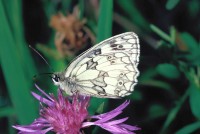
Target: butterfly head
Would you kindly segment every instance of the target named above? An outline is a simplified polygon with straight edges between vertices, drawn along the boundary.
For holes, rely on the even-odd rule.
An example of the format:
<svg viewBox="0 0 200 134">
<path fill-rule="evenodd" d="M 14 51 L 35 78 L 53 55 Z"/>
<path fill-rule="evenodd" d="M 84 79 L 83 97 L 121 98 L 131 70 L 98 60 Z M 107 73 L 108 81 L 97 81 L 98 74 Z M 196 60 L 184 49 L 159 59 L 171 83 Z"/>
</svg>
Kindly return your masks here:
<svg viewBox="0 0 200 134">
<path fill-rule="evenodd" d="M 59 72 L 52 74 L 51 78 L 52 76 L 52 81 L 55 83 L 53 84 L 59 87 L 59 88 L 65 91 L 68 95 L 72 95 L 73 89 L 75 84 L 72 78 L 66 77 L 65 78 L 64 73 L 60 72 Z"/>
<path fill-rule="evenodd" d="M 63 81 L 63 77 L 62 73 L 56 73 L 52 74 L 52 80 L 54 83 L 54 84 L 58 86 L 58 84 L 59 86 L 62 81 Z"/>
</svg>

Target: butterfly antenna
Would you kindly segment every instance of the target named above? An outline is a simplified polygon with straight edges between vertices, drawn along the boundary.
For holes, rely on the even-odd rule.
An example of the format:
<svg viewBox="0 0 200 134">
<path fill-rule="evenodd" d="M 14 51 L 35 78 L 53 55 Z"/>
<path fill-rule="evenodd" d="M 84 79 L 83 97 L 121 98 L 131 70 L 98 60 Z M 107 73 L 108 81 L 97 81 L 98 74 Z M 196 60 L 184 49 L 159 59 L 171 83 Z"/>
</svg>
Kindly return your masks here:
<svg viewBox="0 0 200 134">
<path fill-rule="evenodd" d="M 39 55 L 48 66 L 54 72 L 54 69 L 52 68 L 49 63 L 47 62 L 47 60 L 35 49 L 31 45 L 28 46 L 35 52 Z M 48 73 L 44 73 L 44 74 L 48 74 Z M 49 74 L 50 74 L 50 73 Z"/>
</svg>

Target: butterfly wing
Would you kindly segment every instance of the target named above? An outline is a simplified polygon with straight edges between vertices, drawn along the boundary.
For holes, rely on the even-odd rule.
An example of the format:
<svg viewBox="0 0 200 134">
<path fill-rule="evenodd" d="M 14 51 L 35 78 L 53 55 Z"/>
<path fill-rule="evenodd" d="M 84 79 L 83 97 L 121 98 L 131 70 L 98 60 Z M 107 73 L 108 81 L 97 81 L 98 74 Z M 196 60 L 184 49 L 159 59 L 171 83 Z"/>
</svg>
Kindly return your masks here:
<svg viewBox="0 0 200 134">
<path fill-rule="evenodd" d="M 114 98 L 123 97 L 129 95 L 133 90 L 134 85 L 137 83 L 137 76 L 140 74 L 137 68 L 139 60 L 140 50 L 139 42 L 138 38 L 136 34 L 132 32 L 127 32 L 110 38 L 98 44 L 85 52 L 76 58 L 65 71 L 65 77 L 69 77 L 75 79 L 75 87 L 81 94 L 85 94 L 94 96 L 99 97 Z"/>
</svg>

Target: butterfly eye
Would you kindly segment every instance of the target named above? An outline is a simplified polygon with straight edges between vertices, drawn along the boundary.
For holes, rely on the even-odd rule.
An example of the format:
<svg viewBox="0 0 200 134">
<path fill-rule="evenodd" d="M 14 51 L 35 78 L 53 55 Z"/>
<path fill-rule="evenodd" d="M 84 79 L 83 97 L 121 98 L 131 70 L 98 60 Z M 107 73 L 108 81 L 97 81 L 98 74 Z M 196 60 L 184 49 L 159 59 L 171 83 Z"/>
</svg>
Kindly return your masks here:
<svg viewBox="0 0 200 134">
<path fill-rule="evenodd" d="M 55 82 L 59 82 L 60 78 L 59 76 L 55 75 L 53 75 L 52 80 Z"/>
</svg>

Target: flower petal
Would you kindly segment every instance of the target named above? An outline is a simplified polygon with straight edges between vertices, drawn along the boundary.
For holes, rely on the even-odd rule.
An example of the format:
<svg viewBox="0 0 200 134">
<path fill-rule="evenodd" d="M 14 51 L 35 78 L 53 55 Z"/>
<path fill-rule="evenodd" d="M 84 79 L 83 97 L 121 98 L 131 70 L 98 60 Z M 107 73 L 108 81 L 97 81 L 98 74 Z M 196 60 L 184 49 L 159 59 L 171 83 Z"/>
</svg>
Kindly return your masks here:
<svg viewBox="0 0 200 134">
<path fill-rule="evenodd" d="M 127 117 L 121 119 L 115 120 L 112 119 L 114 118 L 118 115 L 122 113 L 122 111 L 130 102 L 131 101 L 126 101 L 118 107 L 111 111 L 103 114 L 92 116 L 91 117 L 91 118 L 96 119 L 98 120 L 94 122 L 85 122 L 82 124 L 82 128 L 94 125 L 96 125 L 112 133 L 117 134 L 133 134 L 135 133 L 131 131 L 138 130 L 141 128 L 137 128 L 139 127 L 123 124 L 123 122 L 124 122 L 129 118 Z"/>
<path fill-rule="evenodd" d="M 129 118 L 127 117 L 120 119 L 111 121 L 105 124 L 110 125 L 116 125 L 124 122 Z"/>
<path fill-rule="evenodd" d="M 113 126 L 102 124 L 104 125 L 97 125 L 108 131 L 113 132 L 111 133 L 125 134 L 133 134 L 133 132 L 129 131 L 128 130 L 118 126 L 119 125 L 113 125 Z"/>
<path fill-rule="evenodd" d="M 55 100 L 51 98 L 53 97 L 51 97 L 47 94 L 36 84 L 35 83 L 35 87 L 44 95 L 49 99 L 52 101 L 53 101 Z"/>
<path fill-rule="evenodd" d="M 137 130 L 141 130 L 142 129 L 136 126 L 133 126 L 125 124 L 120 124 L 120 126 L 131 131 Z"/>
<path fill-rule="evenodd" d="M 91 116 L 91 118 L 95 119 L 94 118 L 100 119 L 103 118 L 109 114 L 112 114 L 116 112 L 117 111 L 121 111 L 129 105 L 130 101 L 126 101 L 119 106 L 113 110 L 109 112 L 103 114 Z"/>
<path fill-rule="evenodd" d="M 32 129 L 26 126 L 25 126 L 15 125 L 17 126 L 12 126 L 12 127 L 21 131 L 32 133 L 30 132 L 37 132 L 39 130 Z"/>
<path fill-rule="evenodd" d="M 119 111 L 117 112 L 116 112 L 112 114 L 107 114 L 103 117 L 105 118 L 99 119 L 100 120 L 93 122 L 97 124 L 103 123 L 112 119 L 121 113 L 123 112 Z"/>
<path fill-rule="evenodd" d="M 34 97 L 41 102 L 49 106 L 53 105 L 54 103 L 50 101 L 45 98 L 44 98 L 41 96 L 33 92 L 31 92 Z"/>
</svg>

